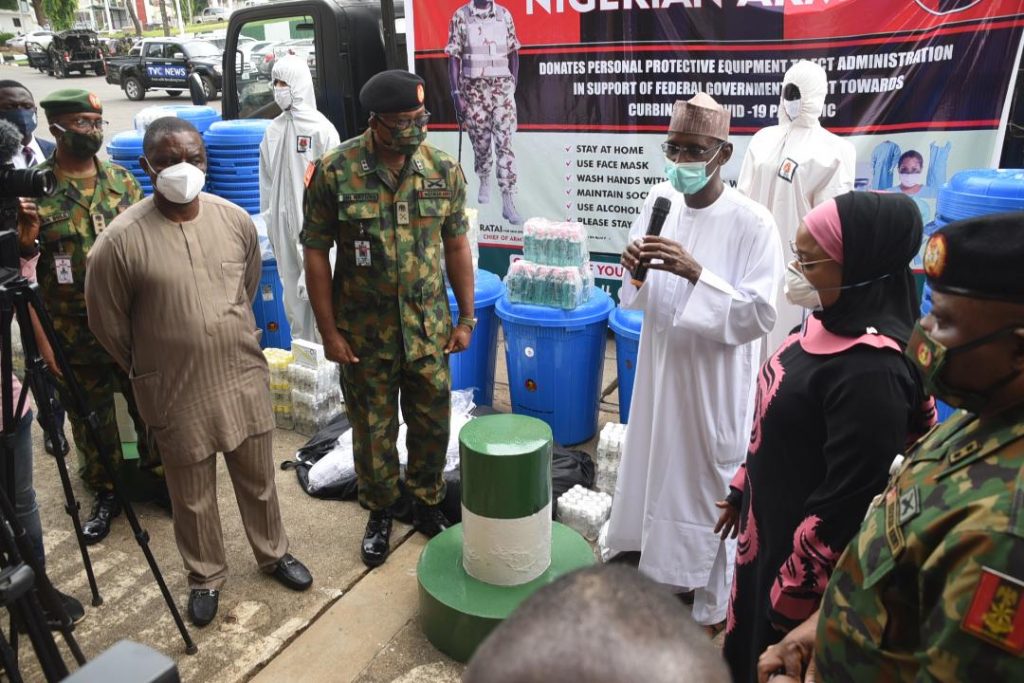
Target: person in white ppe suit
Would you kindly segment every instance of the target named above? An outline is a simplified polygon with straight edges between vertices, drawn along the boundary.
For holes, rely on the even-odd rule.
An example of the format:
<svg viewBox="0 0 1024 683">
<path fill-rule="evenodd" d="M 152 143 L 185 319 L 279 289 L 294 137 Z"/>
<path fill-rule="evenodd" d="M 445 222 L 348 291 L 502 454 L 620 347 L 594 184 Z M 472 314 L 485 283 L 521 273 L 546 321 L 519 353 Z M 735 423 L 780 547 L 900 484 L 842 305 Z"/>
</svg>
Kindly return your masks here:
<svg viewBox="0 0 1024 683">
<path fill-rule="evenodd" d="M 313 166 L 326 152 L 340 144 L 340 136 L 332 123 L 317 110 L 312 78 L 305 59 L 291 55 L 278 59 L 272 70 L 274 99 L 283 112 L 268 126 L 260 148 L 260 187 L 261 209 L 266 221 L 268 234 L 275 256 L 284 291 L 284 305 L 293 338 L 319 343 L 314 316 L 306 294 L 302 252 L 298 239 L 303 220 L 303 197 L 306 179 Z"/>
<path fill-rule="evenodd" d="M 779 112 L 779 124 L 759 130 L 750 141 L 737 182 L 737 190 L 768 208 L 774 216 L 784 250 L 788 250 L 802 219 L 811 209 L 829 199 L 854 189 L 856 154 L 853 144 L 823 128 L 819 122 L 828 92 L 828 81 L 824 69 L 816 63 L 800 60 L 785 73 Z M 777 298 L 777 320 L 764 350 L 769 357 L 797 325 L 802 324 L 804 309 L 790 304 L 780 289 Z"/>
</svg>

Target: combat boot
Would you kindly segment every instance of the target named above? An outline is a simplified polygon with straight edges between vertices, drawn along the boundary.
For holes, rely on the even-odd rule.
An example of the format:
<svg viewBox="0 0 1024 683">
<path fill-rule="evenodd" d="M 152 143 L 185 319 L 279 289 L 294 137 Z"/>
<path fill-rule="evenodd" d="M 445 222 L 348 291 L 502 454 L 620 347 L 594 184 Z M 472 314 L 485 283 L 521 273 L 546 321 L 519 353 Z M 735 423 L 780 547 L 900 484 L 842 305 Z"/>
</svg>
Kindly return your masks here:
<svg viewBox="0 0 1024 683">
<path fill-rule="evenodd" d="M 384 509 L 371 511 L 362 542 L 361 547 L 361 558 L 365 565 L 372 568 L 383 564 L 387 558 L 389 551 L 389 545 L 392 528 L 392 513 L 389 507 Z"/>
<path fill-rule="evenodd" d="M 479 176 L 480 184 L 478 195 L 478 204 L 483 205 L 488 204 L 490 199 L 491 185 L 491 178 L 489 174 L 485 176 Z"/>
<path fill-rule="evenodd" d="M 451 524 L 440 509 L 440 505 L 428 505 L 417 500 L 413 506 L 413 522 L 414 528 L 425 535 L 429 538 L 433 538 L 448 528 Z"/>
<path fill-rule="evenodd" d="M 112 519 L 121 514 L 121 506 L 112 491 L 102 491 L 96 495 L 92 516 L 82 525 L 82 532 L 86 545 L 91 545 L 101 542 L 109 533 Z"/>
<path fill-rule="evenodd" d="M 520 216 L 514 203 L 512 194 L 508 192 L 503 192 L 503 206 L 502 215 L 510 224 L 518 225 L 522 223 L 522 219 Z"/>
</svg>

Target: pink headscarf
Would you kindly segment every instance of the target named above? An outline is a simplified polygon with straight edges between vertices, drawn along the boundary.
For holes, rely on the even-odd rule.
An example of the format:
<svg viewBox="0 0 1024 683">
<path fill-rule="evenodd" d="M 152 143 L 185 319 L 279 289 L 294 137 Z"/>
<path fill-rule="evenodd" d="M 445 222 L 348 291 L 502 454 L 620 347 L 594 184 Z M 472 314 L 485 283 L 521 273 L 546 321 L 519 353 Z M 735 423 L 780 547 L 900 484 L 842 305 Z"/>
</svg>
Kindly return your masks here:
<svg viewBox="0 0 1024 683">
<path fill-rule="evenodd" d="M 813 209 L 803 218 L 803 222 L 815 240 L 830 257 L 838 263 L 843 264 L 843 240 L 842 229 L 836 199 L 829 199 Z"/>
</svg>

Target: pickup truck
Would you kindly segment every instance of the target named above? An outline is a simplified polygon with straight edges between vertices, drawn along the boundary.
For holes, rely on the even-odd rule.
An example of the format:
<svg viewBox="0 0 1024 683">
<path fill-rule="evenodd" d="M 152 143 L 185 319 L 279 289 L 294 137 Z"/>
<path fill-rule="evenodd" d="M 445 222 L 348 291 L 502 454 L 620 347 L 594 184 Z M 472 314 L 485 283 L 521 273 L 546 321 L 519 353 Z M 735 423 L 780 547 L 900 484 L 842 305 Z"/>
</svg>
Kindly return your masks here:
<svg viewBox="0 0 1024 683">
<path fill-rule="evenodd" d="M 214 99 L 222 88 L 222 73 L 221 66 L 223 51 L 209 41 L 197 39 L 146 38 L 134 47 L 126 57 L 108 59 L 106 79 L 108 83 L 119 85 L 129 99 L 135 101 L 142 100 L 148 90 L 164 90 L 173 97 L 188 89 L 188 77 L 194 73 L 199 74 L 207 99 Z"/>
</svg>

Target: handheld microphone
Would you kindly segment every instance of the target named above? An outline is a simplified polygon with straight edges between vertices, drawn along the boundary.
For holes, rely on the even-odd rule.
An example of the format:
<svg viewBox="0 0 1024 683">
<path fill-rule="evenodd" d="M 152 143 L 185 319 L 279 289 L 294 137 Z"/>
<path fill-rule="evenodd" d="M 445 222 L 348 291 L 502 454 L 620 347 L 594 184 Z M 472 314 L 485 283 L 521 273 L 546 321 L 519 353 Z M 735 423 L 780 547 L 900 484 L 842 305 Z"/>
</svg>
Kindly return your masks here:
<svg viewBox="0 0 1024 683">
<path fill-rule="evenodd" d="M 671 207 L 671 200 L 665 197 L 659 197 L 655 200 L 652 210 L 651 216 L 646 233 L 647 236 L 659 236 Z M 632 273 L 631 283 L 638 288 L 643 284 L 647 275 L 648 268 L 640 263 Z"/>
<path fill-rule="evenodd" d="M 21 143 L 23 136 L 16 126 L 8 121 L 4 120 L 0 120 L 0 164 L 6 163 L 22 149 Z"/>
</svg>

